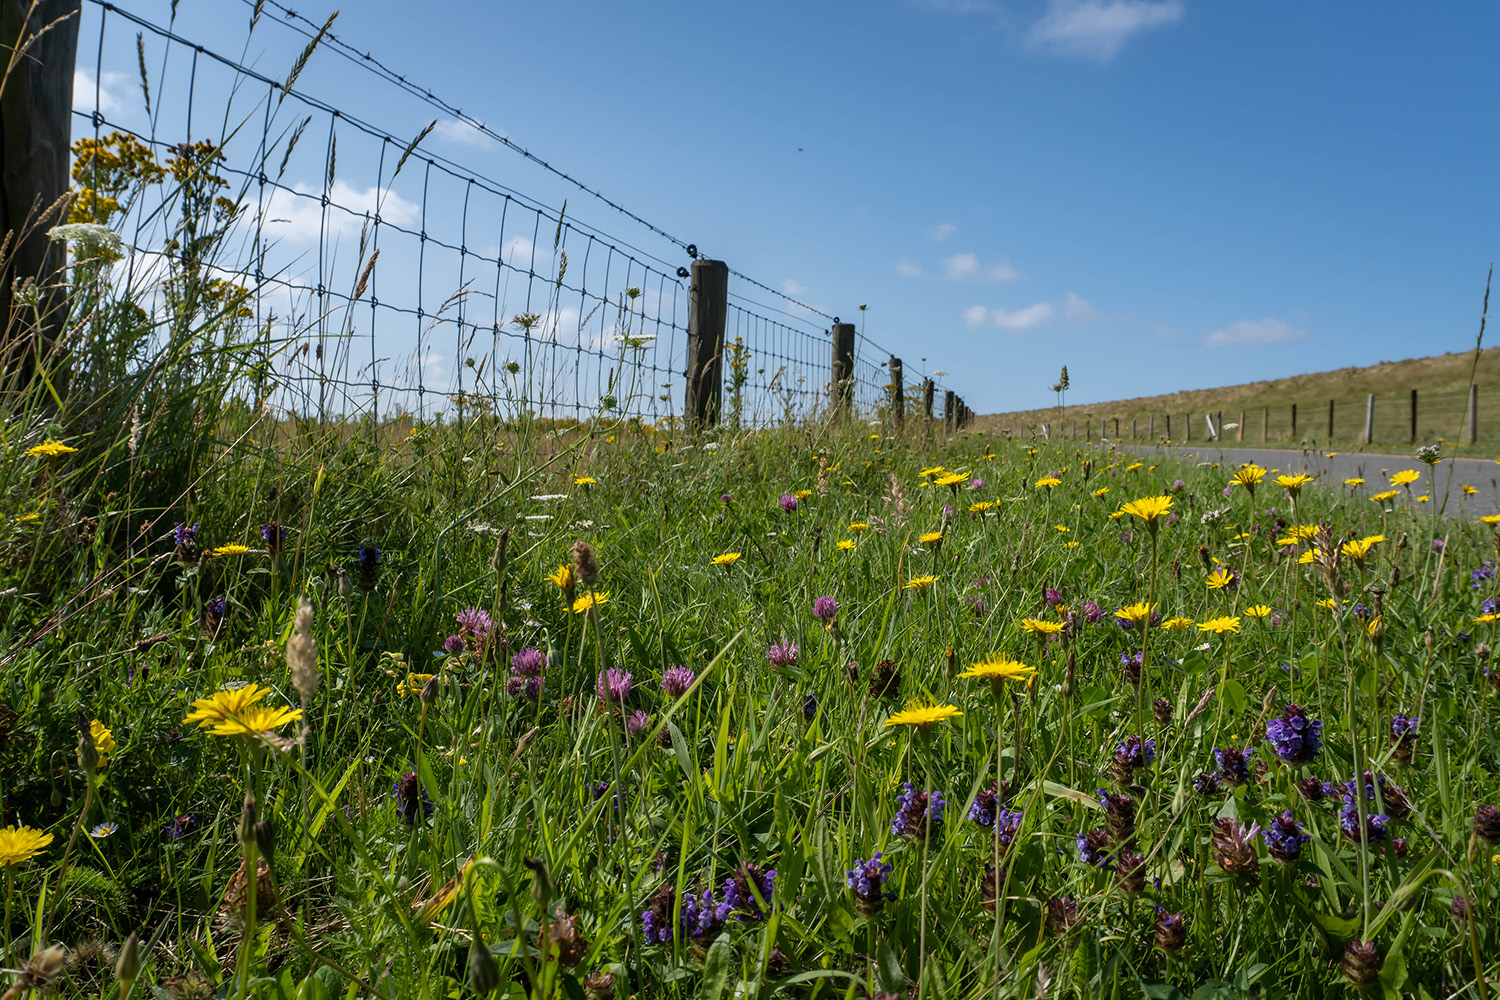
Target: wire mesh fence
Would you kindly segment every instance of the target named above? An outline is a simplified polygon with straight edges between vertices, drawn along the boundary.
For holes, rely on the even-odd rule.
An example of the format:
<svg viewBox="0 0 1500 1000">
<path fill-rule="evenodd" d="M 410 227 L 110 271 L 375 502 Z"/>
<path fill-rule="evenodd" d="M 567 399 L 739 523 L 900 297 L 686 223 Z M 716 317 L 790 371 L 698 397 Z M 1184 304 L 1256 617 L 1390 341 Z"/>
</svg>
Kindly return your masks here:
<svg viewBox="0 0 1500 1000">
<path fill-rule="evenodd" d="M 299 416 L 398 415 L 461 420 L 484 412 L 572 420 L 623 414 L 658 423 L 680 420 L 690 333 L 690 264 L 698 249 L 621 206 L 296 12 L 265 0 L 221 0 L 222 7 L 246 12 L 237 51 L 266 53 L 255 59 L 232 55 L 231 34 L 179 21 L 176 4 L 166 24 L 115 2 L 87 0 L 74 102 L 74 221 L 103 222 L 122 235 L 129 253 L 114 273 L 124 291 L 162 331 L 184 316 L 184 287 L 193 287 L 191 310 L 217 308 L 233 339 L 259 359 L 246 399 Z M 831 324 L 837 319 L 732 270 L 724 335 L 724 414 L 747 427 L 799 419 L 828 410 L 832 397 Z M 536 197 L 439 149 L 431 136 L 445 131 L 504 150 L 546 182 Z M 854 367 L 854 403 L 860 415 L 875 415 L 890 397 L 887 351 L 861 335 Z M 381 119 L 403 103 L 444 115 L 419 128 Z M 355 108 L 320 91 L 340 91 L 338 75 L 359 78 Z M 335 77 L 309 70 L 321 50 L 341 56 Z M 609 231 L 584 216 L 607 215 Z"/>
</svg>

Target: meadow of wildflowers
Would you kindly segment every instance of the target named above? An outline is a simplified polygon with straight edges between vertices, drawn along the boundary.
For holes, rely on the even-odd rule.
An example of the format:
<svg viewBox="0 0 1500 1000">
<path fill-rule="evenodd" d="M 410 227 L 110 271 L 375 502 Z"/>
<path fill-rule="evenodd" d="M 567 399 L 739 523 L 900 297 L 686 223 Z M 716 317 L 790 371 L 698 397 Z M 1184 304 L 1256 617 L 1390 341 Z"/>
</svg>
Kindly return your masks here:
<svg viewBox="0 0 1500 1000">
<path fill-rule="evenodd" d="M 1441 518 L 1410 495 L 1410 480 L 1324 485 L 1270 470 L 1160 463 L 1147 456 L 838 423 L 713 438 L 622 422 L 576 425 L 419 423 L 406 437 L 301 426 L 227 435 L 179 502 L 152 507 L 104 469 L 98 430 L 7 428 L 0 738 L 6 997 L 41 988 L 72 996 L 240 997 L 1076 997 L 1491 996 L 1500 984 L 1500 677 L 1490 651 L 1500 617 L 1495 517 L 1474 509 Z"/>
</svg>

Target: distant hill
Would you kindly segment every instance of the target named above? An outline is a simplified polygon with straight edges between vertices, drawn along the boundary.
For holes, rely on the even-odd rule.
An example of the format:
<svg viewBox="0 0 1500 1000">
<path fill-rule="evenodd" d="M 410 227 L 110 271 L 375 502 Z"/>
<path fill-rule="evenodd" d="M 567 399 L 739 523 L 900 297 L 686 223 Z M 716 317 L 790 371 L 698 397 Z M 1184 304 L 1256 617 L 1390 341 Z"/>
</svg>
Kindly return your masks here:
<svg viewBox="0 0 1500 1000">
<path fill-rule="evenodd" d="M 1451 442 L 1460 439 L 1474 351 L 1467 351 L 1293 376 L 1285 378 L 1121 400 L 1069 405 L 1060 413 L 1050 408 L 981 415 L 975 420 L 976 429 L 1026 434 L 1028 428 L 1049 424 L 1053 435 L 1071 436 L 1075 420 L 1079 435 L 1099 440 L 1101 421 L 1106 437 L 1114 437 L 1114 420 L 1120 421 L 1120 438 L 1129 438 L 1134 420 L 1137 440 L 1147 438 L 1154 414 L 1156 439 L 1167 437 L 1167 415 L 1171 416 L 1171 437 L 1182 441 L 1189 426 L 1192 440 L 1207 438 L 1206 413 L 1222 414 L 1224 424 L 1239 424 L 1224 433 L 1226 441 L 1355 443 L 1363 433 L 1367 395 L 1376 395 L 1375 444 L 1406 445 L 1410 439 L 1410 392 L 1418 389 L 1418 444 L 1443 438 Z M 1482 351 L 1474 379 L 1480 390 L 1479 443 L 1493 449 L 1500 440 L 1500 346 Z M 1334 402 L 1334 434 L 1328 436 L 1329 403 Z M 1297 434 L 1292 437 L 1292 404 L 1297 406 Z"/>
</svg>

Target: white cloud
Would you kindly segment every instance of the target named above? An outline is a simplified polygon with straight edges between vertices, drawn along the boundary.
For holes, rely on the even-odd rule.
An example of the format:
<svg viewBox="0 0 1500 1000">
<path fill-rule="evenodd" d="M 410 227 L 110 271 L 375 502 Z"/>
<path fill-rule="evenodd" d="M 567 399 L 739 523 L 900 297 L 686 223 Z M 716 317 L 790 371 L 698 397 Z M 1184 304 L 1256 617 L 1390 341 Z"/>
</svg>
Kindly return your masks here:
<svg viewBox="0 0 1500 1000">
<path fill-rule="evenodd" d="M 1273 318 L 1266 318 L 1256 321 L 1241 321 L 1214 329 L 1203 337 L 1201 346 L 1205 348 L 1225 347 L 1239 345 L 1255 345 L 1289 343 L 1307 338 L 1307 331 Z"/>
<path fill-rule="evenodd" d="M 915 277 L 923 275 L 922 269 L 918 266 L 908 261 L 903 260 L 898 262 L 895 266 L 896 273 L 902 277 Z"/>
<path fill-rule="evenodd" d="M 793 279 L 789 279 L 784 280 L 782 291 L 789 296 L 798 297 L 806 295 L 809 289 Z"/>
<path fill-rule="evenodd" d="M 302 183 L 293 185 L 294 194 L 280 189 L 273 189 L 262 210 L 263 228 L 268 237 L 299 242 L 317 242 L 321 235 L 330 239 L 357 233 L 364 222 L 363 215 L 367 212 L 372 218 L 378 210 L 382 220 L 401 225 L 410 225 L 420 216 L 420 206 L 401 197 L 389 188 L 357 188 L 342 180 L 336 180 L 329 192 L 330 206 L 325 223 L 322 217 L 321 189 Z"/>
<path fill-rule="evenodd" d="M 101 74 L 97 91 L 98 112 L 109 117 L 125 109 L 121 92 L 128 82 L 126 75 L 121 73 L 106 71 Z M 72 110 L 90 115 L 95 111 L 96 89 L 94 78 L 85 70 L 75 70 L 74 79 Z"/>
<path fill-rule="evenodd" d="M 932 10 L 947 13 L 985 13 L 997 11 L 998 7 L 992 0 L 917 0 L 917 5 Z"/>
<path fill-rule="evenodd" d="M 1080 323 L 1093 322 L 1104 318 L 1104 314 L 1096 309 L 1088 302 L 1070 291 L 1067 296 L 1063 309 L 1064 318 L 1071 322 Z"/>
<path fill-rule="evenodd" d="M 1059 53 L 1108 62 L 1134 37 L 1144 32 L 1176 22 L 1184 16 L 1182 0 L 1049 0 L 1047 12 L 1031 29 L 1032 42 Z"/>
<path fill-rule="evenodd" d="M 438 122 L 433 131 L 434 136 L 449 143 L 481 149 L 489 149 L 496 145 L 496 140 L 466 122 L 456 119 L 445 119 Z M 504 136 L 504 132 L 492 129 L 496 134 Z"/>
<path fill-rule="evenodd" d="M 942 242 L 956 231 L 956 225 L 947 222 L 932 226 L 930 233 L 933 239 L 938 242 Z"/>
<path fill-rule="evenodd" d="M 980 305 L 971 306 L 962 313 L 963 318 L 970 327 L 990 326 L 1017 333 L 1053 322 L 1057 314 L 1056 308 L 1050 303 L 1044 301 L 1014 310 L 996 308 L 990 309 Z"/>
<path fill-rule="evenodd" d="M 942 260 L 946 278 L 950 280 L 961 280 L 969 278 L 982 278 L 989 281 L 1002 282 L 1017 280 L 1022 275 L 1005 260 L 996 265 L 982 266 L 974 253 L 964 252 Z"/>
</svg>

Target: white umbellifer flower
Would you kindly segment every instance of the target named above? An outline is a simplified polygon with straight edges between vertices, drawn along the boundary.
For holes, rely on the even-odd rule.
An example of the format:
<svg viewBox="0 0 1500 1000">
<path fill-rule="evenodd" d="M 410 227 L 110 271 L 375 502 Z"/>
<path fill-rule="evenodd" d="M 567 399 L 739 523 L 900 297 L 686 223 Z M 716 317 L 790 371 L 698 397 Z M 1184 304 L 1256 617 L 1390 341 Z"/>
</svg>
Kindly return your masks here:
<svg viewBox="0 0 1500 1000">
<path fill-rule="evenodd" d="M 543 521 L 553 519 L 553 515 L 547 514 L 539 514 L 535 515 L 525 515 L 522 519 L 529 521 Z"/>
<path fill-rule="evenodd" d="M 569 495 L 565 494 L 544 494 L 540 495 L 533 495 L 530 499 L 537 501 L 554 501 L 567 499 Z"/>
<path fill-rule="evenodd" d="M 950 372 L 943 370 L 936 370 L 931 373 L 933 377 L 939 377 L 946 376 L 950 374 Z"/>
<path fill-rule="evenodd" d="M 94 223 L 71 223 L 52 227 L 48 232 L 49 238 L 55 241 L 74 244 L 75 255 L 81 260 L 101 261 L 108 264 L 125 257 L 125 247 L 119 235 L 102 224 Z"/>
<path fill-rule="evenodd" d="M 717 442 L 708 442 L 702 445 L 702 450 L 709 451 L 716 451 L 719 446 Z"/>
</svg>

